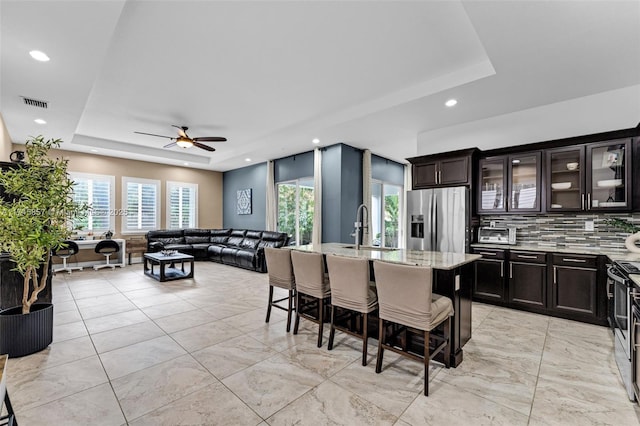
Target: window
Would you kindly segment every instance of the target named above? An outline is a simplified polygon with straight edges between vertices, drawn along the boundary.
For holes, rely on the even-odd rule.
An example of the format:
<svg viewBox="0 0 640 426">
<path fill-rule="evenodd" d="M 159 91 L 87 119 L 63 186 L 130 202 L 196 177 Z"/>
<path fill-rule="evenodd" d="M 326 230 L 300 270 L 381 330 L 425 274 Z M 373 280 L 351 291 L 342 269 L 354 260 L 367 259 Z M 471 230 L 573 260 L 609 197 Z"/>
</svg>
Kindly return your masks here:
<svg viewBox="0 0 640 426">
<path fill-rule="evenodd" d="M 400 243 L 399 236 L 402 235 L 400 231 L 402 212 L 401 210 L 402 202 L 401 196 L 402 192 L 402 186 L 388 184 L 378 181 L 373 181 L 371 185 L 372 197 L 371 203 L 372 231 L 372 241 L 374 246 L 389 247 L 399 247 Z"/>
<path fill-rule="evenodd" d="M 290 244 L 308 244 L 311 242 L 313 227 L 314 203 L 314 185 L 313 178 L 304 178 L 277 184 L 278 208 L 278 231 L 287 233 L 290 239 Z"/>
<path fill-rule="evenodd" d="M 114 203 L 115 181 L 115 176 L 92 174 L 87 174 L 70 172 L 69 177 L 74 182 L 73 191 L 73 199 L 78 203 L 87 203 L 90 207 L 86 216 L 78 218 L 74 218 L 72 225 L 74 229 L 98 232 L 104 232 L 115 229 Z"/>
<path fill-rule="evenodd" d="M 158 229 L 160 222 L 160 213 L 159 209 L 160 199 L 160 181 L 147 179 L 123 177 L 123 200 L 122 204 L 126 211 L 126 215 L 123 220 L 122 232 L 137 232 Z"/>
<path fill-rule="evenodd" d="M 167 227 L 170 229 L 197 228 L 197 194 L 198 184 L 167 181 Z"/>
</svg>

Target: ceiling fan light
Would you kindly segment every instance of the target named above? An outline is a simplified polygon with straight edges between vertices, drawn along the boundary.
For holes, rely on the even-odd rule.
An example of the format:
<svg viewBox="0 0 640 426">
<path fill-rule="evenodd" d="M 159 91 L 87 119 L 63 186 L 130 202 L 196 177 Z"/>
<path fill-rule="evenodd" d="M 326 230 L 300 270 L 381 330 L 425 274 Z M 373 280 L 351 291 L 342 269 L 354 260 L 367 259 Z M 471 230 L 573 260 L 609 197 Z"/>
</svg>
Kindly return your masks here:
<svg viewBox="0 0 640 426">
<path fill-rule="evenodd" d="M 179 147 L 184 148 L 189 148 L 193 146 L 193 141 L 192 141 L 189 139 L 181 137 L 179 137 L 176 141 L 176 143 Z"/>
</svg>

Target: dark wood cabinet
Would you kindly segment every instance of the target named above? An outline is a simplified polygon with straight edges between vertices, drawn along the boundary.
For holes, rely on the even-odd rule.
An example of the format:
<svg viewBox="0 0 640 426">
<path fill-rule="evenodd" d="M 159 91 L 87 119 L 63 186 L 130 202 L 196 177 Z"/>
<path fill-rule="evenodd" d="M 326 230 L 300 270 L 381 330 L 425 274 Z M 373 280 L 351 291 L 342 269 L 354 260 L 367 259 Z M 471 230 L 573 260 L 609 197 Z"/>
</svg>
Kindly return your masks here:
<svg viewBox="0 0 640 426">
<path fill-rule="evenodd" d="M 546 264 L 540 264 L 511 261 L 509 263 L 509 301 L 515 305 L 521 305 L 532 306 L 538 308 L 544 308 L 546 305 Z"/>
<path fill-rule="evenodd" d="M 528 152 L 492 157 L 480 158 L 478 167 L 479 175 L 477 190 L 478 197 L 477 208 L 479 214 L 491 214 L 503 212 L 541 212 L 541 177 L 542 167 L 541 160 L 542 156 L 541 151 Z"/>
<path fill-rule="evenodd" d="M 483 258 L 475 262 L 474 300 L 476 300 L 500 303 L 505 301 L 505 285 L 506 281 L 505 276 L 505 252 L 502 250 L 474 250 L 474 254 L 481 254 Z"/>
<path fill-rule="evenodd" d="M 407 159 L 412 165 L 412 183 L 413 189 L 421 189 L 437 187 L 471 185 L 473 166 L 477 149 L 470 149 L 447 153 L 409 158 Z"/>
<path fill-rule="evenodd" d="M 597 260 L 596 256 L 553 255 L 552 270 L 551 303 L 550 309 L 595 317 L 597 316 L 597 297 L 598 281 Z"/>
<path fill-rule="evenodd" d="M 631 170 L 632 146 L 633 138 L 615 140 L 546 150 L 546 183 L 547 201 L 546 210 L 550 212 L 611 211 L 628 211 L 632 209 L 633 183 Z"/>
</svg>

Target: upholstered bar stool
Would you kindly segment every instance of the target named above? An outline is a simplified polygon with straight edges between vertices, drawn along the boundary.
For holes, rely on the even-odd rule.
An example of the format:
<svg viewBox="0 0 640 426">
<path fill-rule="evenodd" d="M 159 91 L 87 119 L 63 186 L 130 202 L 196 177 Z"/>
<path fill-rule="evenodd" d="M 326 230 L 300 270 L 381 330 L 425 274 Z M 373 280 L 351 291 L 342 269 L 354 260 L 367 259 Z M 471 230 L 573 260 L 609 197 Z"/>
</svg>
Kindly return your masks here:
<svg viewBox="0 0 640 426">
<path fill-rule="evenodd" d="M 369 260 L 332 255 L 327 255 L 326 260 L 330 279 L 331 297 L 331 309 L 330 334 L 328 346 L 328 350 L 332 350 L 336 329 L 359 338 L 363 339 L 362 360 L 362 365 L 367 366 L 368 317 L 371 312 L 376 310 L 378 306 L 378 300 L 370 279 Z M 341 319 L 346 319 L 354 313 L 361 314 L 361 333 L 336 325 L 336 307 L 346 311 Z"/>
<path fill-rule="evenodd" d="M 290 332 L 291 317 L 294 309 L 293 304 L 295 289 L 295 280 L 291 258 L 291 251 L 288 249 L 264 247 L 264 250 L 269 280 L 269 299 L 265 323 L 269 323 L 272 306 L 287 311 L 287 322 L 286 331 Z M 282 288 L 288 291 L 288 296 L 274 301 L 273 296 L 274 287 Z M 278 303 L 288 299 L 288 308 L 277 304 Z"/>
<path fill-rule="evenodd" d="M 374 261 L 374 269 L 379 306 L 379 340 L 376 367 L 376 373 L 381 373 L 384 349 L 388 349 L 412 359 L 424 362 L 425 375 L 424 384 L 424 395 L 428 396 L 429 372 L 429 362 L 437 353 L 444 351 L 444 361 L 446 368 L 450 368 L 450 333 L 451 317 L 454 312 L 452 302 L 448 297 L 432 294 L 432 268 L 414 266 L 378 261 Z M 424 334 L 424 356 L 421 357 L 385 342 L 386 338 L 386 323 L 393 323 L 401 325 L 403 330 L 410 331 L 414 330 Z M 442 337 L 429 335 L 431 331 L 444 322 L 444 332 Z M 429 342 L 431 336 L 437 342 L 434 350 L 430 353 Z"/>
<path fill-rule="evenodd" d="M 329 280 L 325 273 L 324 260 L 322 254 L 318 253 L 311 253 L 292 250 L 291 256 L 296 284 L 296 319 L 294 327 L 294 334 L 298 334 L 299 321 L 301 316 L 319 324 L 318 342 L 317 346 L 322 347 L 322 337 L 324 318 L 324 312 L 325 306 L 328 302 L 331 295 Z M 301 294 L 312 300 L 303 304 Z M 311 313 L 316 307 L 318 312 L 317 317 L 312 316 Z"/>
</svg>

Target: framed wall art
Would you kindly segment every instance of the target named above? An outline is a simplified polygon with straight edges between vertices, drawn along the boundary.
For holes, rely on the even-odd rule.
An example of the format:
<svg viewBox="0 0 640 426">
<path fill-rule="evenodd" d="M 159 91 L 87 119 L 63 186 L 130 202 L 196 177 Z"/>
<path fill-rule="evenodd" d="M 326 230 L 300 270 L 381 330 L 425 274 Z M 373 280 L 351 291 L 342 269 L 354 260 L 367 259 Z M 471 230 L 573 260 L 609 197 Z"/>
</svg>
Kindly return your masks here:
<svg viewBox="0 0 640 426">
<path fill-rule="evenodd" d="M 252 214 L 252 188 L 242 189 L 237 191 L 237 215 L 248 215 Z"/>
</svg>

